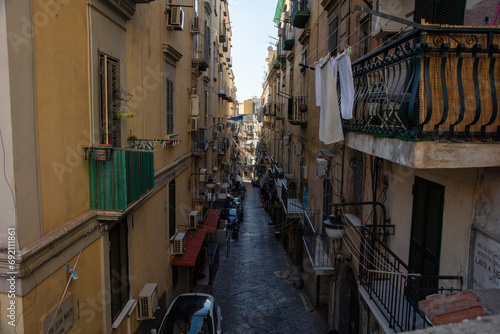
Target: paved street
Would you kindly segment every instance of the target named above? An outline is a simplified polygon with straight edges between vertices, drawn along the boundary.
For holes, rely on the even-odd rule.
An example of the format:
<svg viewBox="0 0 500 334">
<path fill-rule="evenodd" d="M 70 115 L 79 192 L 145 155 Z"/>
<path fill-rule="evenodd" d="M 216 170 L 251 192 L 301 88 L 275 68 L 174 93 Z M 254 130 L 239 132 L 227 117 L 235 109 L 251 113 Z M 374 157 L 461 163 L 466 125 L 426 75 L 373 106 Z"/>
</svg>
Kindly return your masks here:
<svg viewBox="0 0 500 334">
<path fill-rule="evenodd" d="M 275 237 L 273 226 L 268 224 L 269 219 L 262 207 L 259 196 L 259 188 L 254 188 L 247 182 L 247 193 L 244 201 L 245 215 L 244 220 L 241 225 L 239 239 L 231 240 L 229 258 L 226 258 L 225 247 L 221 253 L 221 261 L 212 292 L 221 308 L 223 316 L 224 332 L 228 334 L 273 333 L 308 333 L 321 334 L 327 332 L 327 321 L 323 315 L 313 310 L 302 289 L 294 289 L 292 275 L 285 279 L 291 271 L 290 264 L 283 247 Z"/>
</svg>

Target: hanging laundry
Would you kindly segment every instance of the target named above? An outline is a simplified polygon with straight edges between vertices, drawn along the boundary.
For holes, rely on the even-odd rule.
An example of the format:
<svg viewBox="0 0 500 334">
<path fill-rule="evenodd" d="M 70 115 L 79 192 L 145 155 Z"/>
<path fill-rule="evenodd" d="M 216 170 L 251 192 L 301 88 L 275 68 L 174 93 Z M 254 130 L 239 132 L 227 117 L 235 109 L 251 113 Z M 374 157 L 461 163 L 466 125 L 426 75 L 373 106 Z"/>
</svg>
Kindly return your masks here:
<svg viewBox="0 0 500 334">
<path fill-rule="evenodd" d="M 338 102 L 337 87 L 337 59 L 330 60 L 330 57 L 324 57 L 319 63 L 321 67 L 320 73 L 321 81 L 321 99 L 320 112 L 319 135 L 319 139 L 326 144 L 330 144 L 341 141 L 344 139 Z"/>
<path fill-rule="evenodd" d="M 337 59 L 337 63 L 339 75 L 341 91 L 341 114 L 343 119 L 352 119 L 353 113 L 354 95 L 355 95 L 351 62 L 349 50 L 346 50 L 335 59 Z"/>
<path fill-rule="evenodd" d="M 324 59 L 328 59 L 328 56 L 317 62 L 314 64 L 315 70 L 315 90 L 316 106 L 319 107 L 321 106 L 321 63 Z"/>
</svg>

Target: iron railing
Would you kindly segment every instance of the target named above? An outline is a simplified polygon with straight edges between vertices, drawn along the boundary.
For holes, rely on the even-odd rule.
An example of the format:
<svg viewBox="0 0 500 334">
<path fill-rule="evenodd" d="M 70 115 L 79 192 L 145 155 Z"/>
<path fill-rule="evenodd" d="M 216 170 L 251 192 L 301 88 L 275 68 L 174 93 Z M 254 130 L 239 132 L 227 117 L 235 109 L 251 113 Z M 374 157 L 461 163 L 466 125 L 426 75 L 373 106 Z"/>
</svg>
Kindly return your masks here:
<svg viewBox="0 0 500 334">
<path fill-rule="evenodd" d="M 307 112 L 308 108 L 307 101 L 307 96 L 297 96 L 299 97 L 288 98 L 288 120 L 291 124 L 298 125 L 303 125 L 307 124 Z"/>
<path fill-rule="evenodd" d="M 383 47 L 355 61 L 352 66 L 355 90 L 355 100 L 352 120 L 342 122 L 346 130 L 360 131 L 377 136 L 396 137 L 403 139 L 416 140 L 426 138 L 500 140 L 500 117 L 498 117 L 500 92 L 500 63 L 499 58 L 500 28 L 484 28 L 476 29 L 443 27 L 439 29 L 416 29 Z"/>
<path fill-rule="evenodd" d="M 360 284 L 364 287 L 368 294 L 387 321 L 390 327 L 396 332 L 404 332 L 424 328 L 428 325 L 418 310 L 418 301 L 424 299 L 427 295 L 446 292 L 451 293 L 462 290 L 463 281 L 461 276 L 428 276 L 415 273 L 373 233 L 364 226 L 359 231 L 361 236 L 359 268 Z M 439 284 L 447 283 L 448 287 L 439 287 Z"/>
<path fill-rule="evenodd" d="M 124 150 L 113 148 L 107 148 L 108 152 L 103 157 L 100 153 L 100 148 L 88 150 L 87 154 L 89 177 L 89 204 L 91 209 L 106 210 L 124 210 L 132 203 L 137 200 L 148 191 L 154 187 L 154 152 Z"/>
<path fill-rule="evenodd" d="M 305 245 L 313 267 L 316 270 L 326 270 L 324 269 L 332 270 L 334 267 L 334 261 L 331 255 L 330 244 L 330 240 L 328 236 L 317 232 L 316 231 L 311 221 L 310 214 L 304 210 L 302 218 L 303 224 L 303 240 Z"/>
<path fill-rule="evenodd" d="M 229 147 L 229 139 L 225 137 L 221 139 L 218 144 L 218 154 L 220 155 L 224 155 L 228 149 Z"/>
<path fill-rule="evenodd" d="M 192 61 L 193 67 L 198 67 L 202 71 L 206 70 L 209 66 L 210 62 L 210 43 L 206 41 L 205 36 L 196 33 L 193 37 L 193 56 Z"/>
<path fill-rule="evenodd" d="M 220 259 L 220 252 L 219 241 L 215 239 L 211 239 L 208 241 L 207 250 L 207 254 L 209 266 L 209 284 L 212 285 L 215 279 L 218 270 Z"/>
<path fill-rule="evenodd" d="M 303 212 L 303 206 L 302 202 L 294 190 L 290 189 L 285 179 L 275 179 L 275 186 L 278 191 L 278 197 L 283 207 L 286 214 L 298 214 Z"/>
<path fill-rule="evenodd" d="M 192 131 L 191 134 L 192 148 L 192 152 L 199 153 L 203 153 L 208 150 L 208 143 L 207 134 L 208 130 L 204 129 L 198 129 L 200 130 Z"/>
</svg>

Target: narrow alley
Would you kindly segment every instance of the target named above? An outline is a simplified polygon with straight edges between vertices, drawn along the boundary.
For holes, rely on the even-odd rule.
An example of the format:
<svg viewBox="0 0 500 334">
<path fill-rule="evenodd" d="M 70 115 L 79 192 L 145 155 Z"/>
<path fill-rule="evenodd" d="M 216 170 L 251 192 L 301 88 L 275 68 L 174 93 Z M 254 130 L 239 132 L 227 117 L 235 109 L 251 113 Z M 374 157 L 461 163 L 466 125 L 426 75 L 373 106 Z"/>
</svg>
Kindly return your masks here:
<svg viewBox="0 0 500 334">
<path fill-rule="evenodd" d="M 247 182 L 247 192 L 243 203 L 245 210 L 245 216 L 240 227 L 239 239 L 231 239 L 229 257 L 221 251 L 221 262 L 213 288 L 213 293 L 222 310 L 224 329 L 224 333 L 232 334 L 271 333 L 310 333 L 319 334 L 327 332 L 327 322 L 324 310 L 317 311 L 313 309 L 304 291 L 294 287 L 295 279 L 299 277 L 292 269 L 291 264 L 286 255 L 283 247 L 275 237 L 273 226 L 268 224 L 270 220 L 262 207 L 259 194 L 259 188 L 254 188 Z"/>
</svg>

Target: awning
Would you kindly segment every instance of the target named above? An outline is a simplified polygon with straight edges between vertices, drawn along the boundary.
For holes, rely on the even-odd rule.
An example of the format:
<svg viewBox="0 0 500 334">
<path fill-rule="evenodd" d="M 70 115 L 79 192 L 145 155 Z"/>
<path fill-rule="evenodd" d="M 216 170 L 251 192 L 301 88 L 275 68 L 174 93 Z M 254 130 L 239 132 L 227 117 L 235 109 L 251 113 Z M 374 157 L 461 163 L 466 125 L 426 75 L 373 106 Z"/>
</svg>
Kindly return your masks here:
<svg viewBox="0 0 500 334">
<path fill-rule="evenodd" d="M 228 121 L 239 121 L 243 120 L 243 116 L 245 115 L 238 115 L 240 116 L 236 116 L 228 119 Z"/>
<path fill-rule="evenodd" d="M 183 254 L 174 257 L 171 262 L 171 266 L 194 266 L 199 253 L 204 241 L 206 234 L 215 234 L 221 210 L 208 210 L 204 223 L 200 226 L 197 229 L 193 235 L 187 235 L 185 241 L 185 248 Z"/>
<path fill-rule="evenodd" d="M 281 21 L 280 20 L 283 10 L 284 0 L 278 0 L 275 12 L 274 20 L 273 20 L 275 24 L 277 24 Z"/>
</svg>

